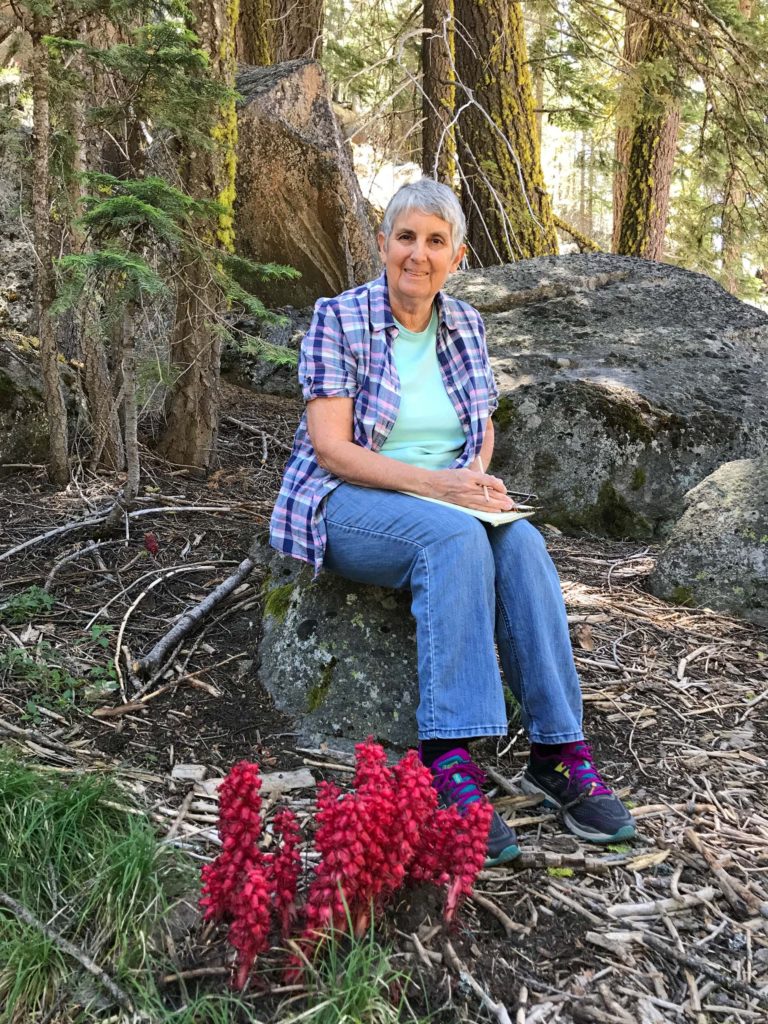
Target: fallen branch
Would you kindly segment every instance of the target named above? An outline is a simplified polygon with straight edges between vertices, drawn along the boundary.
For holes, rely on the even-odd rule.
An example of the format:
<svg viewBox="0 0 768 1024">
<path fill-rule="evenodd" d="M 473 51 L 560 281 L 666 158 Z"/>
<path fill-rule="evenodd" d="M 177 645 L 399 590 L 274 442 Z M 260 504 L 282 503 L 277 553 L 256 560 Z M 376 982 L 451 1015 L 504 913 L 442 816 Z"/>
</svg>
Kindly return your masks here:
<svg viewBox="0 0 768 1024">
<path fill-rule="evenodd" d="M 515 934 L 526 933 L 530 930 L 525 926 L 513 920 L 495 903 L 486 896 L 474 890 L 470 898 L 478 906 L 483 908 L 493 915 L 502 925 L 508 938 Z"/>
<path fill-rule="evenodd" d="M 145 658 L 133 663 L 133 670 L 139 677 L 144 677 L 157 671 L 167 654 L 205 618 L 211 610 L 232 593 L 254 569 L 255 565 L 253 559 L 247 558 L 240 563 L 237 569 L 201 602 L 196 606 L 183 614 L 170 630 L 158 641 Z"/>
<path fill-rule="evenodd" d="M 123 702 L 127 703 L 127 695 L 123 676 L 120 664 L 120 659 L 122 648 L 122 639 L 130 617 L 134 611 L 149 593 L 153 589 L 161 583 L 180 574 L 199 571 L 215 569 L 217 565 L 209 563 L 202 563 L 197 565 L 177 567 L 167 571 L 153 581 L 138 596 L 127 610 L 121 622 L 117 637 L 114 664 L 120 687 Z M 132 674 L 136 672 L 135 664 L 128 659 L 129 668 Z"/>
<path fill-rule="evenodd" d="M 680 896 L 644 902 L 617 904 L 607 908 L 607 914 L 614 918 L 628 918 L 635 917 L 642 918 L 660 916 L 688 909 L 695 906 L 712 901 L 719 894 L 719 890 L 712 887 L 705 887 L 698 891 Z"/>
<path fill-rule="evenodd" d="M 129 1012 L 133 1013 L 133 1005 L 127 993 L 118 986 L 94 961 L 55 930 L 38 919 L 24 906 L 5 893 L 0 890 L 0 904 L 10 910 L 19 920 L 36 929 L 58 948 L 63 952 L 80 963 L 82 967 L 98 980 L 120 1006 Z"/>
<path fill-rule="evenodd" d="M 459 975 L 461 980 L 467 984 L 479 998 L 483 1007 L 496 1017 L 499 1024 L 513 1024 L 506 1008 L 503 1004 L 495 1002 L 488 993 L 469 972 L 458 956 L 450 941 L 446 939 L 444 943 L 444 950 L 447 961 Z"/>
<path fill-rule="evenodd" d="M 580 252 L 588 251 L 591 252 L 603 252 L 603 249 L 594 241 L 558 216 L 554 214 L 553 218 L 556 227 L 572 237 L 579 247 Z"/>
<path fill-rule="evenodd" d="M 65 565 L 97 550 L 102 547 L 116 544 L 123 542 L 120 540 L 109 540 L 98 542 L 91 540 L 83 547 L 66 555 L 55 562 L 46 579 L 43 588 L 46 592 L 50 591 L 51 586 L 56 575 Z"/>
<path fill-rule="evenodd" d="M 736 891 L 735 880 L 730 877 L 716 858 L 693 829 L 687 828 L 684 834 L 687 841 L 703 858 L 719 883 L 724 897 L 738 917 L 742 920 L 750 916 L 750 909 L 759 913 L 759 903 L 750 892 L 748 901 Z"/>
<path fill-rule="evenodd" d="M 121 518 L 131 519 L 152 514 L 174 514 L 186 512 L 204 512 L 231 511 L 231 506 L 193 506 L 157 507 L 146 509 L 141 509 L 126 513 L 120 504 L 116 503 L 104 512 L 88 518 L 73 523 L 69 523 L 46 532 L 0 553 L 0 563 L 30 547 L 39 545 L 53 539 L 73 532 L 105 523 L 116 514 Z"/>
</svg>

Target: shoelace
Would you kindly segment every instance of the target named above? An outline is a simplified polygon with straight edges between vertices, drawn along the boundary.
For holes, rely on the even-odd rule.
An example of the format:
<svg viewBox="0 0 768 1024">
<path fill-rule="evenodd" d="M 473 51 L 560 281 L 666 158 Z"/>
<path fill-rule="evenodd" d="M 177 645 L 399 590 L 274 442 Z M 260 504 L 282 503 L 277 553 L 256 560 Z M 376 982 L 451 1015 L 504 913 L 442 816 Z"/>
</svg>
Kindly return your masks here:
<svg viewBox="0 0 768 1024">
<path fill-rule="evenodd" d="M 439 793 L 444 793 L 451 802 L 457 804 L 460 810 L 464 810 L 471 804 L 482 798 L 483 794 L 480 788 L 485 780 L 485 774 L 473 761 L 466 761 L 458 757 L 454 757 L 442 762 L 440 766 L 434 773 L 434 785 Z"/>
<path fill-rule="evenodd" d="M 577 792 L 581 796 L 594 796 L 611 795 L 611 790 L 606 786 L 593 762 L 593 757 L 589 744 L 580 741 L 564 745 L 560 755 L 560 760 L 569 771 L 569 787 Z"/>
</svg>

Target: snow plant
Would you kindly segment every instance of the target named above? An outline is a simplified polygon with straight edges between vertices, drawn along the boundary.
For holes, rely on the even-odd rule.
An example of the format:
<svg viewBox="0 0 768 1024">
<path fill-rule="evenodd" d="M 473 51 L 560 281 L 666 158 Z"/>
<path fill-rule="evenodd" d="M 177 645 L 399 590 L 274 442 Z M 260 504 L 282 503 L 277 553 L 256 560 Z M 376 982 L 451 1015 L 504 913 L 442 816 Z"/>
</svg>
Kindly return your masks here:
<svg viewBox="0 0 768 1024">
<path fill-rule="evenodd" d="M 219 832 L 223 847 L 215 860 L 202 868 L 202 906 L 205 918 L 229 922 L 229 941 L 238 954 L 234 987 L 243 988 L 257 956 L 267 949 L 274 926 L 286 940 L 294 927 L 305 955 L 327 934 L 352 930 L 360 938 L 376 915 L 407 881 L 446 887 L 445 920 L 451 922 L 463 897 L 471 893 L 476 876 L 484 864 L 492 807 L 487 799 L 473 802 L 462 815 L 455 806 L 440 807 L 430 771 L 421 764 L 415 751 L 410 751 L 393 767 L 388 766 L 383 748 L 370 738 L 356 747 L 356 768 L 352 790 L 343 793 L 333 782 L 319 783 L 313 845 L 320 858 L 300 907 L 297 898 L 301 861 L 299 846 L 301 838 L 295 814 L 286 808 L 273 817 L 274 851 L 264 853 L 259 844 L 263 833 L 261 783 L 258 765 L 243 760 L 233 767 L 219 789 Z"/>
</svg>

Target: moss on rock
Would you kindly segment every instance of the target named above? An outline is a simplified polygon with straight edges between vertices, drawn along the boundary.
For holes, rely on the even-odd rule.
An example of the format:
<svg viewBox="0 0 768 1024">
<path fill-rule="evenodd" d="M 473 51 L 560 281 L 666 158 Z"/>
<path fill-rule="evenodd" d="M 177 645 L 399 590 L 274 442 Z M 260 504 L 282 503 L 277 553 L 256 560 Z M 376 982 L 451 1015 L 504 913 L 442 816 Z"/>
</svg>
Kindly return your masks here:
<svg viewBox="0 0 768 1024">
<path fill-rule="evenodd" d="M 307 702 L 307 709 L 310 713 L 317 710 L 325 703 L 331 686 L 334 669 L 338 659 L 331 657 L 322 670 L 319 681 L 310 689 Z"/>
<path fill-rule="evenodd" d="M 284 621 L 290 606 L 291 599 L 296 585 L 292 583 L 288 583 L 267 590 L 264 607 L 264 612 L 265 616 L 271 616 L 281 622 Z"/>
</svg>

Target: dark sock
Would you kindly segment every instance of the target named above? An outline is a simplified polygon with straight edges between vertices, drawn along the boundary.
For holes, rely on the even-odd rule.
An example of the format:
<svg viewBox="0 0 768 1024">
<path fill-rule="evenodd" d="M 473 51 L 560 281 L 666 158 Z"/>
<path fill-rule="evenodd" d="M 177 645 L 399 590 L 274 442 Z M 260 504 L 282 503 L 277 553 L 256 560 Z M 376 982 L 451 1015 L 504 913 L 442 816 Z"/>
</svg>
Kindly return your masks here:
<svg viewBox="0 0 768 1024">
<path fill-rule="evenodd" d="M 564 744 L 551 744 L 531 743 L 531 751 L 535 756 L 544 757 L 550 757 L 558 754 Z"/>
<path fill-rule="evenodd" d="M 444 739 L 441 738 L 422 741 L 420 742 L 420 757 L 425 766 L 430 767 L 437 759 L 455 748 L 462 748 L 466 749 L 470 741 L 466 738 L 456 738 Z"/>
</svg>

